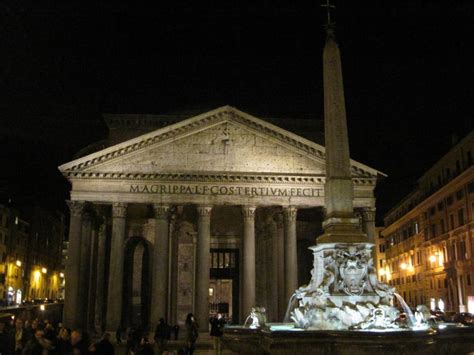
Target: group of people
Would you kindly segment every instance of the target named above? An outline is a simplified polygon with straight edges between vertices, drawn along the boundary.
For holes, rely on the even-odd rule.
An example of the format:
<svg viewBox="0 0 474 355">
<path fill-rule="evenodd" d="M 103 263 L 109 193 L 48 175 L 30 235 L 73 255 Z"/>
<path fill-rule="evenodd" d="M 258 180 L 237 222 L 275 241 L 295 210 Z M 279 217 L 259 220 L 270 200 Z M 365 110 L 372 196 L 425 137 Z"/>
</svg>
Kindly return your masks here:
<svg viewBox="0 0 474 355">
<path fill-rule="evenodd" d="M 65 327 L 60 323 L 55 325 L 47 321 L 40 321 L 36 319 L 30 322 L 18 318 L 12 323 L 0 320 L 0 354 L 4 355 L 74 355 L 95 354 L 114 355 L 114 348 L 110 341 L 110 337 L 107 332 L 98 342 L 91 342 L 87 333 L 77 330 L 72 330 Z"/>
<path fill-rule="evenodd" d="M 114 346 L 110 340 L 110 334 L 106 332 L 99 341 L 92 342 L 88 334 L 78 329 L 74 330 L 64 327 L 62 323 L 54 324 L 36 319 L 30 322 L 18 318 L 8 322 L 0 320 L 0 355 L 7 355 L 90 355 L 94 354 L 101 355 L 114 355 Z M 127 355 L 146 355 L 155 354 L 154 347 L 150 342 L 147 333 L 131 327 L 126 332 L 126 338 Z M 178 339 L 179 326 L 171 327 L 161 318 L 155 330 L 154 339 L 159 355 L 168 350 L 168 343 L 174 330 L 174 340 Z M 193 314 L 189 313 L 186 318 L 185 325 L 185 346 L 179 350 L 178 354 L 193 354 L 195 350 L 195 345 L 199 335 L 199 328 Z M 219 314 L 215 317 L 210 318 L 211 329 L 210 334 L 214 339 L 214 346 L 218 355 L 221 351 L 220 340 L 225 322 L 224 318 Z M 116 343 L 121 344 L 121 328 L 116 333 Z"/>
</svg>

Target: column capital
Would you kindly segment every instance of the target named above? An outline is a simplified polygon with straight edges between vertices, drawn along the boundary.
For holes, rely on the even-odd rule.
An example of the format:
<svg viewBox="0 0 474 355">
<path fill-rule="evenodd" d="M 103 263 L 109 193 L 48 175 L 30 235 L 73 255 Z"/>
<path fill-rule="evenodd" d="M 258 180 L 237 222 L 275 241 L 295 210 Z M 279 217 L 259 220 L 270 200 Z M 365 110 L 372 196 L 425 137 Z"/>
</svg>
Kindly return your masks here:
<svg viewBox="0 0 474 355">
<path fill-rule="evenodd" d="M 200 217 L 209 217 L 211 216 L 212 206 L 208 205 L 198 205 L 197 208 L 198 213 Z"/>
<path fill-rule="evenodd" d="M 362 208 L 358 211 L 361 217 L 364 222 L 374 222 L 375 220 L 376 212 L 376 208 L 374 207 L 365 207 L 367 208 Z"/>
<path fill-rule="evenodd" d="M 112 206 L 112 217 L 117 218 L 124 218 L 126 217 L 127 205 L 126 203 L 113 203 Z"/>
<path fill-rule="evenodd" d="M 294 222 L 296 221 L 297 213 L 297 208 L 294 206 L 286 206 L 284 207 L 283 208 L 283 212 L 285 219 L 285 221 L 289 221 Z"/>
<path fill-rule="evenodd" d="M 85 201 L 70 200 L 66 200 L 66 202 L 69 208 L 71 216 L 81 216 L 83 212 L 85 205 Z"/>
<path fill-rule="evenodd" d="M 169 216 L 170 208 L 170 206 L 165 204 L 153 204 L 153 209 L 155 213 L 155 218 L 158 219 L 167 220 Z"/>
<path fill-rule="evenodd" d="M 253 219 L 255 218 L 255 214 L 256 208 L 255 206 L 242 206 L 242 212 L 244 219 Z"/>
</svg>

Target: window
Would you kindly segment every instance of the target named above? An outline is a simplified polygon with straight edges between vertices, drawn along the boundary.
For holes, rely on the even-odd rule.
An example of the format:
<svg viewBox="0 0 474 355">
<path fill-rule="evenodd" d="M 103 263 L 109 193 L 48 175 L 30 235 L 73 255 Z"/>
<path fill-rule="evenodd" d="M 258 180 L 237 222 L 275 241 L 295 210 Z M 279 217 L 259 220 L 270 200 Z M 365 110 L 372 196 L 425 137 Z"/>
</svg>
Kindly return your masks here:
<svg viewBox="0 0 474 355">
<path fill-rule="evenodd" d="M 456 256 L 456 244 L 454 241 L 451 245 L 451 255 L 450 260 L 453 261 L 457 259 Z"/>
<path fill-rule="evenodd" d="M 453 204 L 453 196 L 451 196 L 453 195 L 449 196 L 446 200 L 447 205 L 449 206 Z"/>
<path fill-rule="evenodd" d="M 444 286 L 447 290 L 448 286 L 448 279 L 444 279 Z"/>
<path fill-rule="evenodd" d="M 442 280 L 438 279 L 438 289 L 442 288 L 441 287 L 441 281 Z"/>
<path fill-rule="evenodd" d="M 436 224 L 432 224 L 431 227 L 431 235 L 432 239 L 434 237 L 436 237 L 436 231 L 437 233 L 436 228 Z"/>
<path fill-rule="evenodd" d="M 459 259 L 465 259 L 467 258 L 466 251 L 466 243 L 464 238 L 462 239 L 461 240 L 459 246 Z"/>
<path fill-rule="evenodd" d="M 384 253 L 385 251 L 385 245 L 384 244 L 380 244 L 379 247 L 379 251 L 380 253 Z"/>
<path fill-rule="evenodd" d="M 446 172 L 446 176 L 448 180 L 451 176 L 451 173 L 450 168 L 446 168 L 445 170 Z"/>
<path fill-rule="evenodd" d="M 416 257 L 417 265 L 419 265 L 423 262 L 422 261 L 421 251 L 417 251 L 416 253 Z"/>
<path fill-rule="evenodd" d="M 454 223 L 454 215 L 452 214 L 450 214 L 450 228 L 451 230 L 455 228 Z"/>
<path fill-rule="evenodd" d="M 438 211 L 442 211 L 443 209 L 443 202 L 442 201 L 437 204 Z"/>
<path fill-rule="evenodd" d="M 440 221 L 441 233 L 444 234 L 446 232 L 445 227 L 444 219 L 441 219 Z"/>
<path fill-rule="evenodd" d="M 474 181 L 473 181 L 469 183 L 468 186 L 468 192 L 470 193 L 474 193 Z"/>
<path fill-rule="evenodd" d="M 464 192 L 461 188 L 461 190 L 458 190 L 456 193 L 456 198 L 458 201 L 462 199 L 464 196 Z"/>
<path fill-rule="evenodd" d="M 472 275 L 468 274 L 466 276 L 466 282 L 468 286 L 471 286 L 471 276 Z"/>
<path fill-rule="evenodd" d="M 458 210 L 458 225 L 460 226 L 464 225 L 464 209 L 462 208 Z"/>
<path fill-rule="evenodd" d="M 431 207 L 433 208 L 430 208 L 429 213 L 430 211 L 430 216 L 433 216 L 434 215 L 436 210 L 435 211 L 435 207 Z"/>
</svg>

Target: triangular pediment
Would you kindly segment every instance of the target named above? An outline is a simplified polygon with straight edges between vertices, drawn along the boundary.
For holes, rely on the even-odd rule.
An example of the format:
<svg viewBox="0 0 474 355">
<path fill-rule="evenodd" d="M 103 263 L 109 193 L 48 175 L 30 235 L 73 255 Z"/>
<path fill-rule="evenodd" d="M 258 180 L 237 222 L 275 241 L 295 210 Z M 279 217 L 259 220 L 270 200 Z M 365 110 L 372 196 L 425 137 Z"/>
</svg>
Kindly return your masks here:
<svg viewBox="0 0 474 355">
<path fill-rule="evenodd" d="M 85 173 L 137 174 L 190 173 L 242 173 L 257 174 L 261 173 L 274 174 L 303 174 L 325 176 L 325 151 L 324 147 L 229 106 L 224 107 L 205 113 L 88 155 L 58 167 L 66 176 L 78 176 Z M 353 176 L 374 177 L 381 173 L 360 163 L 351 160 Z"/>
</svg>

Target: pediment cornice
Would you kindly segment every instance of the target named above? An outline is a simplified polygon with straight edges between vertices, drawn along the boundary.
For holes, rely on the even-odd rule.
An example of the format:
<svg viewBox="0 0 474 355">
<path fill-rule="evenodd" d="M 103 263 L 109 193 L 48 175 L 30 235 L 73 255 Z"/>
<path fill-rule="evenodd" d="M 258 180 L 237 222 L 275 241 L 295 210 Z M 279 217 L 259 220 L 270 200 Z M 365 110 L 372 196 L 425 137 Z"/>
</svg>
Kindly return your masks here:
<svg viewBox="0 0 474 355">
<path fill-rule="evenodd" d="M 207 183 L 211 182 L 220 183 L 261 183 L 302 185 L 309 184 L 313 185 L 318 184 L 324 184 L 326 180 L 325 176 L 303 175 L 275 174 L 268 174 L 210 173 L 162 173 L 158 174 L 126 173 L 110 173 L 94 172 L 72 171 L 67 171 L 65 174 L 68 178 L 110 180 L 126 180 L 131 181 L 135 180 L 144 181 L 169 181 L 192 182 L 203 182 Z M 376 181 L 375 177 L 357 177 L 352 179 L 355 186 L 370 186 L 375 185 Z"/>
<path fill-rule="evenodd" d="M 172 141 L 192 134 L 227 121 L 240 125 L 260 135 L 276 141 L 298 152 L 307 157 L 324 163 L 325 157 L 325 147 L 259 119 L 229 106 L 225 106 L 217 109 L 185 120 L 132 139 L 61 165 L 59 169 L 63 174 L 69 177 L 81 177 L 86 178 L 90 169 L 94 167 L 99 168 L 103 164 L 154 145 L 165 144 Z M 384 174 L 363 164 L 351 160 L 351 166 L 353 175 L 363 178 L 373 178 Z M 108 174 L 103 172 L 105 179 Z M 151 175 L 161 175 L 159 174 L 147 174 Z M 89 173 L 93 175 L 98 173 Z"/>
</svg>

